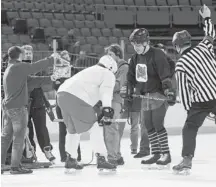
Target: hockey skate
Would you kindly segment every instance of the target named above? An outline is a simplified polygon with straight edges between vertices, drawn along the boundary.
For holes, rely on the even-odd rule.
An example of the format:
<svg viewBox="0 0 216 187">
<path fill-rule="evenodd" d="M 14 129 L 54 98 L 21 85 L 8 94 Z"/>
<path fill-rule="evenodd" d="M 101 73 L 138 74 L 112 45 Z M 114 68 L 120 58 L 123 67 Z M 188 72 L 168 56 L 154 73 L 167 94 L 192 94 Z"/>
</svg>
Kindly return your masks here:
<svg viewBox="0 0 216 187">
<path fill-rule="evenodd" d="M 44 146 L 44 153 L 47 159 L 54 165 L 55 163 L 55 159 L 56 159 L 52 153 L 51 151 L 51 147 L 50 146 L 46 146 L 45 148 Z"/>
<path fill-rule="evenodd" d="M 69 174 L 75 172 L 77 170 L 82 170 L 83 168 L 83 166 L 78 164 L 77 160 L 73 158 L 71 158 L 71 157 L 68 153 L 67 158 L 65 164 L 65 174 Z"/>
<path fill-rule="evenodd" d="M 103 173 L 104 169 L 106 171 L 110 171 L 107 173 L 116 173 L 116 167 L 117 169 L 116 165 L 110 163 L 106 161 L 105 157 L 100 155 L 99 153 L 96 153 L 97 161 L 97 168 L 99 171 L 99 173 Z"/>
<path fill-rule="evenodd" d="M 192 156 L 185 156 L 181 162 L 177 165 L 173 166 L 173 169 L 172 167 L 174 174 L 190 175 L 190 171 L 192 167 Z"/>
<path fill-rule="evenodd" d="M 164 153 L 166 154 L 162 154 L 160 158 L 156 163 L 158 167 L 158 169 L 162 170 L 165 169 L 170 169 L 171 157 L 170 153 Z"/>
<path fill-rule="evenodd" d="M 141 163 L 143 166 L 142 168 L 144 169 L 148 168 L 146 169 L 158 169 L 158 166 L 157 168 L 156 163 L 160 158 L 161 157 L 160 154 L 153 154 L 150 158 L 146 160 L 142 160 Z"/>
</svg>

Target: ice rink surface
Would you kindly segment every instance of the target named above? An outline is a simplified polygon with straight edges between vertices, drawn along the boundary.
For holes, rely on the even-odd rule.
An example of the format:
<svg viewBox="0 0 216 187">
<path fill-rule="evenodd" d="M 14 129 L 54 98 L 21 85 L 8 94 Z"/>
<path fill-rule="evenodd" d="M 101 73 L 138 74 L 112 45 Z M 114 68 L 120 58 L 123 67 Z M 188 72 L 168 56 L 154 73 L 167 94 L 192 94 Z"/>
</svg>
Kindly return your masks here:
<svg viewBox="0 0 216 187">
<path fill-rule="evenodd" d="M 152 170 L 142 169 L 140 162 L 143 159 L 134 159 L 130 153 L 130 139 L 122 139 L 122 151 L 125 161 L 125 165 L 117 168 L 117 174 L 99 174 L 95 166 L 90 166 L 86 167 L 80 172 L 73 174 L 64 174 L 64 167 L 34 170 L 33 174 L 12 176 L 7 172 L 1 175 L 1 183 L 2 187 L 100 187 L 172 187 L 216 187 L 216 134 L 200 134 L 197 138 L 197 144 L 196 155 L 193 161 L 193 167 L 190 176 L 184 176 L 174 175 L 171 170 Z M 172 159 L 171 167 L 175 164 L 179 163 L 181 159 L 181 145 L 182 139 L 180 135 L 178 136 L 170 136 L 169 141 L 171 149 Z M 83 162 L 88 162 L 91 158 L 91 148 L 88 141 L 82 141 L 81 143 Z M 56 163 L 57 166 L 64 166 L 60 162 L 57 142 L 52 144 L 55 146 L 53 152 L 57 158 Z M 37 155 L 40 161 L 46 161 L 44 155 L 38 149 Z"/>
</svg>

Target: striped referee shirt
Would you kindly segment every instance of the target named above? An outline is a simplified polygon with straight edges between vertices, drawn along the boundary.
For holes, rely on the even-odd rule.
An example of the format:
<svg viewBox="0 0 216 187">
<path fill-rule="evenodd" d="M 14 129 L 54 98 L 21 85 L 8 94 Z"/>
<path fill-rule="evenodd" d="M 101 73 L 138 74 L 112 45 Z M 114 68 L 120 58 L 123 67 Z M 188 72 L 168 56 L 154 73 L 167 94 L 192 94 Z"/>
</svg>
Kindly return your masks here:
<svg viewBox="0 0 216 187">
<path fill-rule="evenodd" d="M 180 99 L 183 104 L 185 109 L 189 110 L 192 104 L 193 103 L 197 103 L 210 101 L 216 99 L 216 61 L 213 46 L 213 40 L 215 37 L 215 33 L 214 26 L 212 23 L 210 17 L 205 20 L 205 37 L 196 47 L 185 50 L 181 58 L 177 61 L 175 70 L 178 86 Z"/>
</svg>

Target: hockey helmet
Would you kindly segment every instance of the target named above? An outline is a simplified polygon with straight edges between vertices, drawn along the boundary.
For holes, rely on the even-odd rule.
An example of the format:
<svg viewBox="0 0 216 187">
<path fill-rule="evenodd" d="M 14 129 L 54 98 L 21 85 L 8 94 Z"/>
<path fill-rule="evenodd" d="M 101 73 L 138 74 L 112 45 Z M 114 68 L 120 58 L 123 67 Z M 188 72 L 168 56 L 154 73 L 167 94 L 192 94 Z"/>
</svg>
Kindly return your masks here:
<svg viewBox="0 0 216 187">
<path fill-rule="evenodd" d="M 99 60 L 99 64 L 102 64 L 103 65 L 108 69 L 114 73 L 116 73 L 117 69 L 118 69 L 116 61 L 109 55 L 106 55 L 102 56 Z"/>
<path fill-rule="evenodd" d="M 138 44 L 143 44 L 145 42 L 149 42 L 150 38 L 149 40 L 149 33 L 147 29 L 143 28 L 139 29 L 135 29 L 131 34 L 129 38 L 129 40 L 131 43 Z"/>
<path fill-rule="evenodd" d="M 191 45 L 191 36 L 189 32 L 185 30 L 181 30 L 183 31 L 177 32 L 173 35 L 172 43 L 174 47 L 177 46 L 181 47 L 180 48 L 184 46 Z"/>
</svg>

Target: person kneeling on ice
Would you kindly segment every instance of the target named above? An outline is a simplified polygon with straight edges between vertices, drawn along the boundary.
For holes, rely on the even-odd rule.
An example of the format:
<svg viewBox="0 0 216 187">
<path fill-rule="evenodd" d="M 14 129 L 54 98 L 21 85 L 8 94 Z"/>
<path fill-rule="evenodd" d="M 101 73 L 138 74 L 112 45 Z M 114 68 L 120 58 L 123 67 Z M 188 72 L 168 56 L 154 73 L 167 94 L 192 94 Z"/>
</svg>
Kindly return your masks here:
<svg viewBox="0 0 216 187">
<path fill-rule="evenodd" d="M 116 166 L 106 161 L 105 156 L 103 155 L 106 151 L 103 134 L 103 128 L 100 126 L 107 125 L 111 125 L 114 114 L 113 108 L 111 108 L 113 96 L 113 92 L 115 84 L 115 78 L 114 74 L 117 70 L 117 63 L 110 55 L 102 56 L 97 64 L 82 71 L 78 73 L 64 82 L 59 88 L 57 92 L 57 103 L 61 110 L 64 122 L 67 126 L 66 145 L 66 151 L 69 153 L 66 160 L 65 167 L 67 169 L 83 169 L 83 166 L 79 165 L 76 159 L 77 157 L 77 150 L 80 140 L 80 134 L 90 130 L 90 139 L 93 145 L 93 150 L 96 154 L 97 160 L 97 169 L 116 169 Z M 101 121 L 97 119 L 96 113 L 93 107 L 100 101 L 102 102 L 102 116 L 100 116 Z"/>
</svg>

